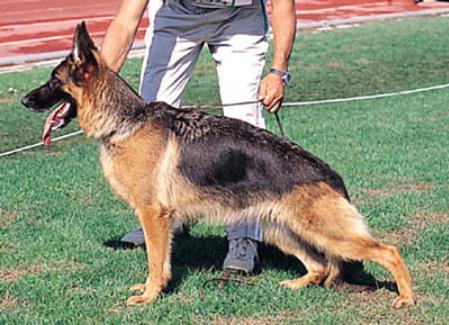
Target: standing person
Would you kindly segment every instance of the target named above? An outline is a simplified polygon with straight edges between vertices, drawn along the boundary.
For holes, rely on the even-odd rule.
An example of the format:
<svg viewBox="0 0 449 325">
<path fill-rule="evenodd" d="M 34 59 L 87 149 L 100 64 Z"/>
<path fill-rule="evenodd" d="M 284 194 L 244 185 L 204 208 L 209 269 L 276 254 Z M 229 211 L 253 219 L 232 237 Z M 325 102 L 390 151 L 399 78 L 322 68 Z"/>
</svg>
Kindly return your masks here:
<svg viewBox="0 0 449 325">
<path fill-rule="evenodd" d="M 223 104 L 252 101 L 260 99 L 269 112 L 277 112 L 284 95 L 284 88 L 290 78 L 288 71 L 288 62 L 296 33 L 296 12 L 294 0 L 271 0 L 272 8 L 272 27 L 274 48 L 271 70 L 262 80 L 262 74 L 268 47 L 268 23 L 264 0 L 151 0 L 148 4 L 148 0 L 123 0 L 118 12 L 109 26 L 102 45 L 101 53 L 108 66 L 118 72 L 126 59 L 145 9 L 148 5 L 150 24 L 146 34 L 146 52 L 141 77 L 140 94 L 146 101 L 163 101 L 175 107 L 180 107 L 183 93 L 202 49 L 207 46 L 216 64 L 221 100 Z M 229 250 L 223 265 L 225 270 L 240 271 L 247 274 L 253 272 L 257 259 L 257 243 L 263 239 L 260 224 L 241 224 L 227 227 Z M 261 104 L 247 104 L 240 107 L 224 108 L 224 115 L 242 120 L 264 129 L 265 125 Z M 144 244 L 143 235 L 135 237 L 139 230 L 124 236 L 123 241 L 131 241 L 135 244 Z"/>
</svg>

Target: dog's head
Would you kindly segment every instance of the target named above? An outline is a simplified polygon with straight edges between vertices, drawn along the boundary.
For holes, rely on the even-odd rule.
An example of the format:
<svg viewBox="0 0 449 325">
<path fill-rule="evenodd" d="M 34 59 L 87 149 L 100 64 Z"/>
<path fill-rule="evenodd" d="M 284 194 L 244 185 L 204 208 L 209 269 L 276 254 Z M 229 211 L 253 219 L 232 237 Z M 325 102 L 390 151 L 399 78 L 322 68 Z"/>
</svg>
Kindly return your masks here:
<svg viewBox="0 0 449 325">
<path fill-rule="evenodd" d="M 85 90 L 90 82 L 96 78 L 99 72 L 101 61 L 99 53 L 88 33 L 85 22 L 83 22 L 76 27 L 73 42 L 73 47 L 71 52 L 52 72 L 49 80 L 43 85 L 33 90 L 22 99 L 22 104 L 34 112 L 44 112 L 52 108 L 56 105 L 57 106 L 47 119 L 44 129 L 44 142 L 47 135 L 49 140 L 49 135 L 51 130 L 55 130 L 67 125 L 72 118 L 77 116 L 77 108 L 83 105 L 83 99 L 85 96 Z"/>
</svg>

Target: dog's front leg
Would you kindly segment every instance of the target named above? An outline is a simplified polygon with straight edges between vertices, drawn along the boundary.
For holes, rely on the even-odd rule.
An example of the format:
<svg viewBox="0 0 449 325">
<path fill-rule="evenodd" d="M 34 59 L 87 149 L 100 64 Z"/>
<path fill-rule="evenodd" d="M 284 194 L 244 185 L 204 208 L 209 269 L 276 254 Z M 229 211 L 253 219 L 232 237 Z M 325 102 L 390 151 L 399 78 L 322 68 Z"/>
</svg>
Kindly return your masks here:
<svg viewBox="0 0 449 325">
<path fill-rule="evenodd" d="M 143 291 L 142 295 L 133 296 L 128 299 L 127 304 L 129 305 L 145 304 L 151 302 L 157 298 L 160 293 L 165 287 L 169 281 L 171 276 L 170 267 L 171 233 L 171 218 L 166 218 L 167 211 L 159 207 L 136 209 L 138 217 L 144 232 L 147 254 L 149 275 L 145 284 L 138 284 L 131 287 L 130 290 L 135 291 Z"/>
</svg>

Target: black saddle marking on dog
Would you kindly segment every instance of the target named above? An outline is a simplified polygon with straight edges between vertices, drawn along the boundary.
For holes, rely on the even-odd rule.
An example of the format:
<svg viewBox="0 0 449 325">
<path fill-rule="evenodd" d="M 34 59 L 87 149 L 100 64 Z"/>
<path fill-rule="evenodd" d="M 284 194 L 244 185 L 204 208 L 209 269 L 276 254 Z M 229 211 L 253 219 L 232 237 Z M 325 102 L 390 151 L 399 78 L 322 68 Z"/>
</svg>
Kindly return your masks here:
<svg viewBox="0 0 449 325">
<path fill-rule="evenodd" d="M 201 112 L 185 111 L 162 105 L 158 105 L 156 115 L 168 129 L 172 130 L 180 141 L 181 145 L 180 171 L 189 181 L 198 186 L 207 188 L 212 191 L 224 191 L 236 197 L 243 204 L 250 197 L 254 195 L 274 195 L 278 197 L 291 191 L 294 186 L 309 184 L 322 181 L 327 183 L 344 197 L 349 199 L 344 183 L 340 175 L 324 162 L 299 146 L 268 131 L 253 126 L 248 123 L 235 119 L 211 115 Z"/>
</svg>

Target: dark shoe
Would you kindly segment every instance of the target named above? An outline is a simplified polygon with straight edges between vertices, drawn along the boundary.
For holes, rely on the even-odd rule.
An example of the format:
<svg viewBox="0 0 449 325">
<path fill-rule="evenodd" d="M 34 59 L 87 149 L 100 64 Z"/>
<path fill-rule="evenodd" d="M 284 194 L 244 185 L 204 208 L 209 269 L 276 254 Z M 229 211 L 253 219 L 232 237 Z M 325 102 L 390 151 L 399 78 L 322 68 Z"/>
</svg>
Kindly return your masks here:
<svg viewBox="0 0 449 325">
<path fill-rule="evenodd" d="M 256 266 L 259 260 L 257 250 L 257 242 L 247 238 L 240 238 L 229 241 L 229 250 L 223 264 L 223 268 L 225 271 L 236 272 L 240 272 L 248 275 L 254 272 Z"/>
<path fill-rule="evenodd" d="M 145 243 L 144 235 L 143 230 L 142 228 L 138 228 L 130 232 L 121 238 L 121 242 L 127 243 L 128 244 L 132 244 L 136 246 L 144 245 Z M 184 228 L 183 225 L 177 225 L 172 229 L 173 235 L 178 235 L 184 232 Z"/>
</svg>

